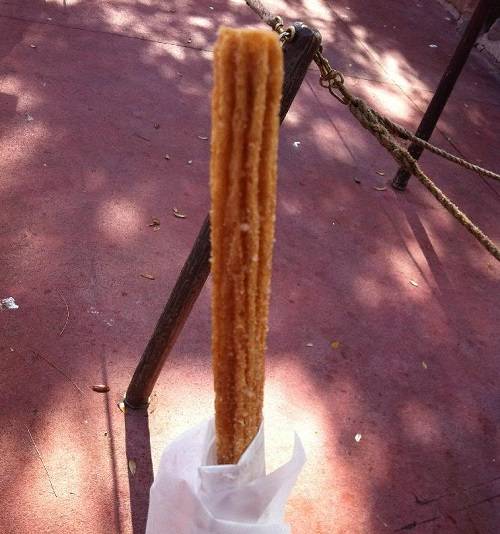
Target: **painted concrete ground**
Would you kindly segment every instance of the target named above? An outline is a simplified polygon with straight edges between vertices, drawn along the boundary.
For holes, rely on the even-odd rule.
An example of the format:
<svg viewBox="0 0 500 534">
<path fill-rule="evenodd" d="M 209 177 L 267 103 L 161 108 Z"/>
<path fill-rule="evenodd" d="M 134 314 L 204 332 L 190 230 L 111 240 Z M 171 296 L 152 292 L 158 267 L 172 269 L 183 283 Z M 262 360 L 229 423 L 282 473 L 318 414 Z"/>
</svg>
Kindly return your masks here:
<svg viewBox="0 0 500 534">
<path fill-rule="evenodd" d="M 0 1 L 0 298 L 13 296 L 20 308 L 0 313 L 0 530 L 4 533 L 143 533 L 146 515 L 148 488 L 163 448 L 173 437 L 212 414 L 213 399 L 209 358 L 209 285 L 204 291 L 158 383 L 148 414 L 123 414 L 117 406 L 207 210 L 209 141 L 198 138 L 208 135 L 212 47 L 219 24 L 243 25 L 257 22 L 243 1 L 140 1 Z M 414 181 L 405 194 L 374 188 L 391 180 L 396 165 L 317 82 L 317 73 L 312 69 L 282 128 L 278 209 L 265 414 L 271 468 L 288 458 L 292 429 L 301 434 L 309 459 L 289 502 L 287 516 L 296 534 L 380 533 L 400 531 L 493 534 L 500 530 L 499 404 L 500 354 L 500 266 Z M 327 3 L 325 0 L 269 2 L 270 8 L 290 20 L 304 19 L 322 30 L 327 54 L 344 73 L 352 90 L 398 121 L 414 129 L 460 35 L 446 12 L 434 0 Z M 500 76 L 475 52 L 451 99 L 433 141 L 489 168 L 500 169 Z M 427 155 L 421 163 L 449 195 L 498 243 L 500 186 Z M 105 382 L 112 390 L 106 395 L 91 392 L 90 385 Z M 127 457 L 138 464 L 134 477 L 127 469 Z M 186 220 L 173 217 L 173 206 L 187 215 Z M 160 219 L 159 231 L 148 226 L 154 216 Z"/>
</svg>

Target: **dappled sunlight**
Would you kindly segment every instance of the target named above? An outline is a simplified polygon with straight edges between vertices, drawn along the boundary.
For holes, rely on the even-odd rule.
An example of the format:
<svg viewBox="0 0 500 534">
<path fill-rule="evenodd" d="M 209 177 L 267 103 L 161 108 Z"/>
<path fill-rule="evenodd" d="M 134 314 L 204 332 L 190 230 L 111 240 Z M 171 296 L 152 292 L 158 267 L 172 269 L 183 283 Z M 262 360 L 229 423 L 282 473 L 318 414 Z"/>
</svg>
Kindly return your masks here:
<svg viewBox="0 0 500 534">
<path fill-rule="evenodd" d="M 84 181 L 85 185 L 84 190 L 87 192 L 96 192 L 103 189 L 107 185 L 108 181 L 108 172 L 103 169 L 95 169 L 85 174 Z"/>
<path fill-rule="evenodd" d="M 353 24 L 349 26 L 354 36 L 358 39 L 362 41 L 366 39 L 368 35 L 368 31 L 366 27 L 354 24 Z"/>
<path fill-rule="evenodd" d="M 279 203 L 279 209 L 283 210 L 287 215 L 295 216 L 301 214 L 302 210 L 302 206 L 299 199 L 295 200 L 289 200 L 282 198 L 278 201 Z"/>
<path fill-rule="evenodd" d="M 312 469 L 309 474 L 309 478 L 314 475 L 314 467 L 324 454 L 323 444 L 328 441 L 330 433 L 328 415 L 322 398 L 314 396 L 312 384 L 308 375 L 291 355 L 280 354 L 278 362 L 268 366 L 268 377 L 266 381 L 264 414 L 266 426 L 266 433 L 267 451 L 269 462 L 269 469 L 276 469 L 291 453 L 293 442 L 293 432 L 297 432 L 303 442 L 308 458 L 308 462 Z M 325 472 L 326 477 L 332 476 Z"/>
<path fill-rule="evenodd" d="M 12 241 L 13 247 L 16 252 L 16 268 L 28 272 L 35 266 L 36 270 L 40 269 L 40 266 L 45 264 L 48 255 L 52 252 L 64 247 L 64 240 L 58 235 L 52 232 L 40 231 L 32 222 L 29 227 L 25 227 L 13 236 Z"/>
<path fill-rule="evenodd" d="M 414 109 L 409 100 L 392 86 L 379 84 L 372 84 L 369 89 L 370 95 L 376 102 L 375 106 L 380 107 L 382 104 L 388 111 L 388 115 L 398 120 L 406 120 L 413 115 Z M 375 138 L 372 142 L 376 142 Z"/>
<path fill-rule="evenodd" d="M 164 67 L 168 67 L 171 73 L 175 75 L 174 64 L 172 64 L 172 60 L 176 62 L 183 62 L 187 60 L 187 54 L 190 49 L 180 46 L 170 46 L 157 43 L 151 43 L 148 47 L 142 54 L 142 58 L 144 62 L 153 66 L 158 65 Z"/>
<path fill-rule="evenodd" d="M 416 441 L 425 446 L 436 445 L 443 439 L 443 436 L 439 418 L 431 408 L 427 407 L 418 401 L 414 400 L 402 407 L 400 411 L 401 425 L 402 430 L 406 433 L 411 440 Z"/>
<path fill-rule="evenodd" d="M 357 299 L 361 305 L 371 308 L 377 308 L 383 301 L 385 297 L 384 293 L 385 289 L 376 279 L 366 276 L 358 277 L 357 281 L 353 286 L 353 297 Z"/>
<path fill-rule="evenodd" d="M 99 230 L 104 233 L 109 240 L 122 244 L 126 243 L 129 239 L 134 238 L 143 230 L 144 223 L 147 220 L 146 215 L 137 205 L 137 204 L 126 198 L 120 199 L 112 199 L 102 203 L 96 215 L 96 225 Z"/>
<path fill-rule="evenodd" d="M 276 468 L 291 455 L 292 433 L 297 432 L 303 443 L 306 453 L 307 461 L 299 477 L 296 488 L 290 500 L 288 511 L 293 521 L 300 525 L 308 519 L 310 526 L 321 523 L 325 526 L 333 524 L 347 528 L 350 522 L 348 518 L 351 510 L 355 510 L 360 522 L 369 521 L 370 488 L 360 473 L 353 472 L 353 465 L 345 450 L 353 450 L 365 445 L 358 444 L 354 438 L 358 428 L 354 429 L 341 414 L 349 413 L 352 418 L 358 417 L 362 408 L 357 402 L 359 395 L 355 384 L 347 382 L 333 383 L 319 391 L 313 377 L 293 354 L 280 353 L 276 362 L 269 366 L 265 397 L 266 450 L 270 468 Z M 318 499 L 322 488 L 328 488 L 329 509 L 321 511 L 307 506 L 307 501 Z M 359 475 L 360 479 L 356 486 L 356 495 L 346 500 L 345 488 L 347 480 L 351 481 Z M 372 477 L 385 476 L 385 463 L 382 459 Z M 352 428 L 348 443 L 344 441 L 346 427 Z M 369 447 L 384 447 L 373 438 Z"/>
<path fill-rule="evenodd" d="M 358 137 L 346 139 L 344 133 L 344 126 L 348 123 L 339 117 L 336 117 L 332 124 L 327 118 L 317 118 L 314 122 L 313 129 L 315 142 L 317 142 L 316 149 L 320 151 L 323 157 L 331 161 L 335 161 L 351 165 L 355 162 L 353 155 L 353 151 L 361 150 L 364 145 L 364 140 Z"/>
<path fill-rule="evenodd" d="M 206 17 L 194 16 L 189 16 L 187 20 L 188 20 L 188 23 L 197 28 L 201 28 L 205 30 L 213 30 L 214 28 L 214 22 Z"/>
<path fill-rule="evenodd" d="M 418 77 L 418 73 L 410 67 L 402 53 L 396 50 L 391 50 L 390 52 L 386 52 L 379 57 L 382 68 L 386 71 L 392 82 L 408 96 L 414 97 L 413 96 L 429 89 L 429 87 Z"/>
<path fill-rule="evenodd" d="M 300 124 L 304 117 L 304 114 L 302 110 L 298 109 L 298 106 L 294 106 L 294 108 L 290 110 L 287 114 L 286 119 L 286 125 L 296 126 L 300 125 Z"/>
<path fill-rule="evenodd" d="M 0 417 L 8 450 L 3 459 L 9 470 L 5 524 L 23 534 L 28 523 L 33 531 L 131 532 L 130 511 L 136 508 L 128 486 L 143 489 L 146 514 L 149 479 L 141 478 L 142 456 L 137 456 L 137 474 L 127 472 L 130 451 L 123 413 L 117 407 L 208 209 L 208 168 L 210 145 L 211 52 L 219 24 L 264 27 L 241 0 L 198 2 L 36 0 L 1 4 L 3 35 L 0 110 L 0 194 L 3 204 L 2 257 L 4 297 L 13 296 L 21 308 L 0 313 L 3 337 L 0 347 L 0 401 L 9 409 Z M 396 531 L 432 514 L 414 498 L 447 494 L 455 509 L 470 505 L 459 489 L 498 476 L 494 459 L 500 451 L 496 422 L 499 268 L 414 179 L 405 195 L 393 192 L 389 183 L 397 165 L 339 102 L 318 86 L 318 69 L 312 65 L 281 131 L 278 211 L 265 397 L 266 442 L 270 470 L 289 459 L 295 430 L 304 443 L 308 460 L 288 503 L 287 516 L 297 534 L 375 533 Z M 414 127 L 458 35 L 440 35 L 439 57 L 426 46 L 431 41 L 426 15 L 415 25 L 415 4 L 351 2 L 341 6 L 324 0 L 273 0 L 263 2 L 287 24 L 299 19 L 321 29 L 326 54 L 345 75 L 349 89 L 406 126 Z M 215 412 L 210 352 L 209 289 L 201 295 L 167 361 L 136 439 L 150 441 L 155 469 L 165 445 Z M 496 94 L 481 83 L 489 74 L 472 58 L 471 76 L 481 75 L 460 89 L 439 124 L 465 154 L 495 162 L 493 135 L 484 136 L 495 116 Z M 456 203 L 475 209 L 474 216 L 494 234 L 495 192 L 425 155 L 422 164 Z M 28 422 L 59 496 L 54 498 L 44 469 L 23 429 Z M 105 397 L 88 386 L 105 381 L 112 389 Z M 109 358 L 109 376 L 102 376 L 103 357 Z M 484 484 L 482 499 L 498 494 Z M 34 356 L 30 349 L 44 355 L 50 363 Z M 396 31 L 389 18 L 399 17 Z M 186 218 L 174 216 L 174 205 Z"/>
<path fill-rule="evenodd" d="M 214 397 L 211 372 L 206 367 L 206 363 L 196 368 L 181 361 L 176 361 L 165 370 L 165 388 L 164 393 L 159 385 L 150 407 L 150 430 L 153 455 L 153 464 L 156 470 L 163 449 L 174 439 L 192 427 L 214 415 Z M 204 358 L 206 362 L 210 357 L 208 353 Z"/>
</svg>

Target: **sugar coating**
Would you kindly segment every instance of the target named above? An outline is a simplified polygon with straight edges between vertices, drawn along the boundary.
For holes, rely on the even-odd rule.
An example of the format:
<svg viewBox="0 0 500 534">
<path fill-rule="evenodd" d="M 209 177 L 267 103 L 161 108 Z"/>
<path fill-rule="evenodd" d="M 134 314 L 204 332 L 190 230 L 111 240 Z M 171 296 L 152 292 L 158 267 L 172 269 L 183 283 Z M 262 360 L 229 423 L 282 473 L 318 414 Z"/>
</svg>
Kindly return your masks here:
<svg viewBox="0 0 500 534">
<path fill-rule="evenodd" d="M 212 345 L 212 360 L 214 376 L 217 459 L 219 464 L 236 463 L 258 431 L 262 418 L 264 383 L 264 358 L 266 343 L 276 200 L 277 154 L 279 123 L 279 111 L 283 78 L 283 59 L 281 47 L 275 34 L 265 30 L 220 28 L 214 52 L 214 85 L 212 97 L 212 122 L 210 180 L 211 199 Z"/>
</svg>

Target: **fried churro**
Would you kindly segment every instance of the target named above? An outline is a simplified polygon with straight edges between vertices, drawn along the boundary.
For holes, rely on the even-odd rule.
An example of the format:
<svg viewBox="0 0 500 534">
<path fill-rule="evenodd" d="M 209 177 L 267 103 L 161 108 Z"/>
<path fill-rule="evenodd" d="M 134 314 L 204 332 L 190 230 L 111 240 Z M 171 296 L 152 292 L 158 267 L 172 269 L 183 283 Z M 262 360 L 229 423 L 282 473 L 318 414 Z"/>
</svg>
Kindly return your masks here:
<svg viewBox="0 0 500 534">
<path fill-rule="evenodd" d="M 214 52 L 214 86 L 212 98 L 212 126 L 210 180 L 211 199 L 212 293 L 212 356 L 215 392 L 217 459 L 219 464 L 236 463 L 256 434 L 261 424 L 264 386 L 264 355 L 266 343 L 276 200 L 277 151 L 279 123 L 278 117 L 283 79 L 283 56 L 277 35 L 265 30 L 221 28 Z"/>
</svg>

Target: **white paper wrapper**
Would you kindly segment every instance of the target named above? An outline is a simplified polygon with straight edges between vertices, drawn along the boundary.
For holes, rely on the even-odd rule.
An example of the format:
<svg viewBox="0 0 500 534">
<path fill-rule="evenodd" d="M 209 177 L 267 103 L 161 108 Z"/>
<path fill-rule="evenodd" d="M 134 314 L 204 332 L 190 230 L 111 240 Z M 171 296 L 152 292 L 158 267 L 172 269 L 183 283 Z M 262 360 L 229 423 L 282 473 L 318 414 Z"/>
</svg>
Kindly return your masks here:
<svg viewBox="0 0 500 534">
<path fill-rule="evenodd" d="M 290 534 L 290 528 L 283 520 L 285 505 L 290 492 L 305 461 L 305 453 L 300 439 L 295 435 L 294 451 L 289 462 L 266 476 L 265 469 L 264 433 L 262 425 L 257 435 L 236 465 L 215 465 L 215 438 L 213 418 L 186 432 L 169 445 L 163 452 L 157 475 L 151 489 L 146 534 Z"/>
</svg>

